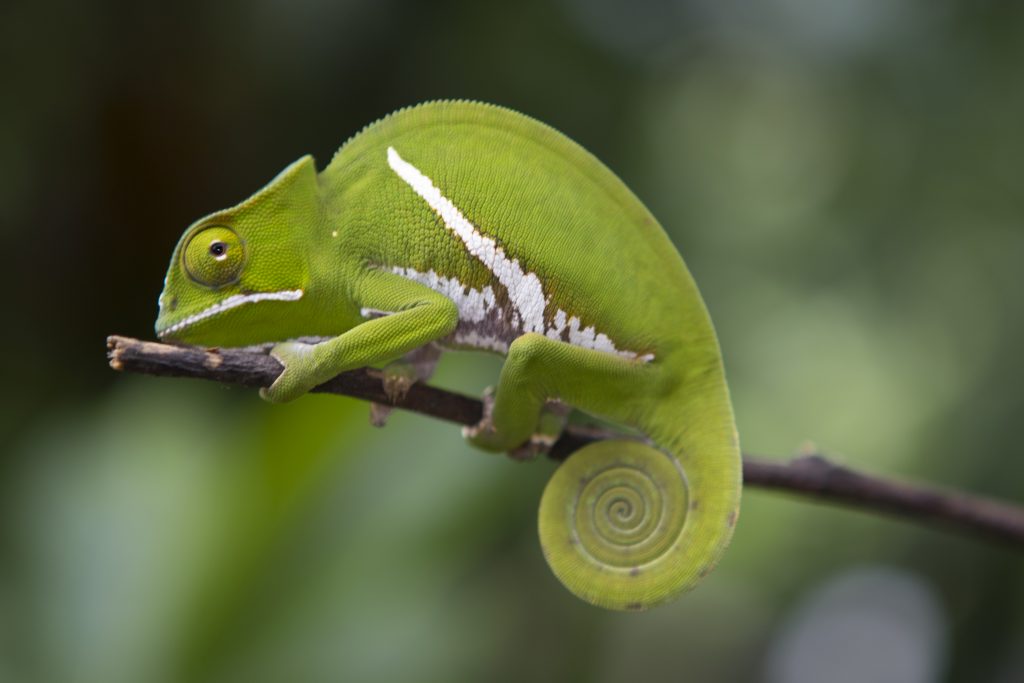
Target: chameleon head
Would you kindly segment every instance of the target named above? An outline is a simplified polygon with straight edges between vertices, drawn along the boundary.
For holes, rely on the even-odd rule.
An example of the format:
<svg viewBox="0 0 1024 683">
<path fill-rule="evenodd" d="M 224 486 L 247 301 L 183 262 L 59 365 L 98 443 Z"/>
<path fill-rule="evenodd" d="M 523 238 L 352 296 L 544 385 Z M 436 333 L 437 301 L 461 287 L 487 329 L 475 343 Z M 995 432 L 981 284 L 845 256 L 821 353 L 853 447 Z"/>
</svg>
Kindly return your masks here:
<svg viewBox="0 0 1024 683">
<path fill-rule="evenodd" d="M 323 220 L 313 157 L 306 156 L 291 164 L 263 189 L 237 206 L 210 215 L 194 223 L 184 232 L 173 254 L 160 298 L 156 332 L 161 340 L 217 346 L 245 346 L 288 338 L 291 329 L 309 329 L 304 323 L 309 316 L 307 240 L 302 239 Z M 277 339 L 267 338 L 270 330 Z"/>
</svg>

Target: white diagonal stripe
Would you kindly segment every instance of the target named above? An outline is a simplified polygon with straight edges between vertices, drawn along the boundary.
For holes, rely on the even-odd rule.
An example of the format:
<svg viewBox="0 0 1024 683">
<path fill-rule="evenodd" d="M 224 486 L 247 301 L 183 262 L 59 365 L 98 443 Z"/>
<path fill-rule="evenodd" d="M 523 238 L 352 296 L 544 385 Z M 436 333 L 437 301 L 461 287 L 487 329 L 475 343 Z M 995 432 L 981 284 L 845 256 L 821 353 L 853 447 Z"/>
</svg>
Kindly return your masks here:
<svg viewBox="0 0 1024 683">
<path fill-rule="evenodd" d="M 435 187 L 429 178 L 403 159 L 393 147 L 388 147 L 388 161 L 390 166 L 441 217 L 446 226 L 460 238 L 468 251 L 488 268 L 507 291 L 511 302 L 522 323 L 524 332 L 544 333 L 544 311 L 546 303 L 542 285 L 536 274 L 525 272 L 517 260 L 508 258 L 501 247 L 492 239 L 481 234 L 463 215 L 460 210 Z"/>
<path fill-rule="evenodd" d="M 417 168 L 403 159 L 393 147 L 388 147 L 387 158 L 389 166 L 404 181 L 440 216 L 446 227 L 458 236 L 469 253 L 482 262 L 506 290 L 524 332 L 536 332 L 557 340 L 568 325 L 569 343 L 645 362 L 653 361 L 653 354 L 640 355 L 631 351 L 618 349 L 607 335 L 597 332 L 592 325 L 582 329 L 580 319 L 574 316 L 567 320 L 567 314 L 560 309 L 555 314 L 553 327 L 545 328 L 544 313 L 548 301 L 539 278 L 535 273 L 524 271 L 518 260 L 509 258 L 493 239 L 483 235 L 441 191 Z"/>
</svg>

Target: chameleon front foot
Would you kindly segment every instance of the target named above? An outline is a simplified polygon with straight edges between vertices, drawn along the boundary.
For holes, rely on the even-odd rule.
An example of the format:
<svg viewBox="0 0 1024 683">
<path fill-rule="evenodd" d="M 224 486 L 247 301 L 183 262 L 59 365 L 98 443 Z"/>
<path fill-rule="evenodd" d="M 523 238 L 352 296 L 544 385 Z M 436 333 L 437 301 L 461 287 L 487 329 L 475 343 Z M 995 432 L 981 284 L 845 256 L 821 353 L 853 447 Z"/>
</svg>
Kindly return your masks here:
<svg viewBox="0 0 1024 683">
<path fill-rule="evenodd" d="M 285 342 L 274 346 L 269 353 L 285 368 L 271 385 L 260 389 L 259 394 L 264 400 L 274 403 L 288 402 L 301 396 L 314 387 L 333 376 L 329 370 L 325 372 L 316 362 L 314 351 L 315 345 L 298 342 Z"/>
<path fill-rule="evenodd" d="M 388 365 L 380 371 L 380 378 L 383 390 L 388 400 L 388 404 L 372 402 L 370 410 L 370 423 L 376 427 L 384 427 L 393 409 L 393 404 L 403 400 L 412 386 L 419 378 L 415 367 L 409 363 L 397 362 Z"/>
<path fill-rule="evenodd" d="M 379 373 L 383 390 L 390 404 L 371 403 L 370 421 L 373 426 L 384 427 L 393 409 L 393 404 L 403 400 L 412 386 L 418 381 L 427 381 L 432 375 L 441 354 L 440 348 L 431 343 L 408 353 L 400 359 L 388 363 Z"/>
<path fill-rule="evenodd" d="M 415 367 L 405 363 L 393 363 L 383 368 L 381 379 L 383 389 L 390 403 L 396 403 L 404 399 L 410 389 L 419 379 Z"/>
</svg>

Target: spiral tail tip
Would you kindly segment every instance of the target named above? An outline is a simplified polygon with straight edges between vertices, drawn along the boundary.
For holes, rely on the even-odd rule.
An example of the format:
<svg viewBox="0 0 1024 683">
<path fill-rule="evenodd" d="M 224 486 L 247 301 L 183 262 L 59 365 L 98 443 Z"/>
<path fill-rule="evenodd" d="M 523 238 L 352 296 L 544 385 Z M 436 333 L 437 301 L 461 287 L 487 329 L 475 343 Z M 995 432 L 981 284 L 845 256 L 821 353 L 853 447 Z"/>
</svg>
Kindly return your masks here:
<svg viewBox="0 0 1024 683">
<path fill-rule="evenodd" d="M 641 442 L 620 440 L 596 442 L 577 451 L 556 471 L 545 490 L 540 504 L 539 531 L 543 552 L 555 576 L 574 594 L 597 607 L 636 612 L 662 604 L 688 591 L 710 572 L 730 535 L 737 514 L 733 508 L 726 523 L 706 524 L 712 514 L 726 517 L 725 510 L 691 499 L 686 476 L 676 458 Z"/>
</svg>

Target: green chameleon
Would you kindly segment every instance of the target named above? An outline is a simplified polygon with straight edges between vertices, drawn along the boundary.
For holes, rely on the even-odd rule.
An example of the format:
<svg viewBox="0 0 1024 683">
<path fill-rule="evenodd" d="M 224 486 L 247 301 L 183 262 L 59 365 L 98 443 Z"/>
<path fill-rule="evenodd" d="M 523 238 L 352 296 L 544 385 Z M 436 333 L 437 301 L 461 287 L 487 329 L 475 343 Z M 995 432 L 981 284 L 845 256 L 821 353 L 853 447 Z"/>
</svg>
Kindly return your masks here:
<svg viewBox="0 0 1024 683">
<path fill-rule="evenodd" d="M 472 445 L 491 451 L 536 454 L 554 441 L 569 406 L 640 431 L 648 440 L 622 438 L 594 443 L 575 452 L 552 476 L 540 503 L 539 530 L 544 555 L 559 580 L 578 597 L 605 608 L 636 610 L 662 603 L 691 588 L 711 570 L 728 544 L 737 519 L 741 485 L 738 440 L 715 331 L 685 263 L 657 221 L 632 192 L 596 158 L 556 130 L 507 108 L 463 101 L 438 101 L 402 109 L 372 124 L 348 140 L 319 174 L 310 155 L 297 160 L 246 202 L 196 221 L 179 239 L 167 275 L 155 331 L 165 341 L 213 346 L 268 348 L 285 370 L 261 395 L 271 402 L 291 401 L 345 370 L 383 365 L 385 389 L 396 394 L 430 375 L 442 348 L 486 350 L 506 356 L 493 398 L 488 393 L 484 420 L 463 432 Z"/>
</svg>

